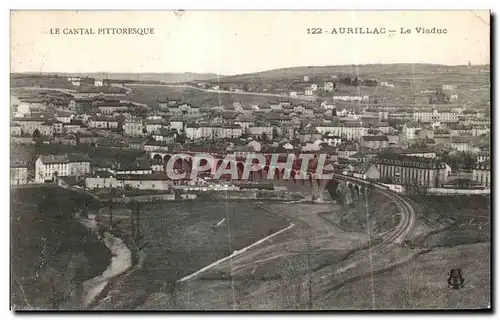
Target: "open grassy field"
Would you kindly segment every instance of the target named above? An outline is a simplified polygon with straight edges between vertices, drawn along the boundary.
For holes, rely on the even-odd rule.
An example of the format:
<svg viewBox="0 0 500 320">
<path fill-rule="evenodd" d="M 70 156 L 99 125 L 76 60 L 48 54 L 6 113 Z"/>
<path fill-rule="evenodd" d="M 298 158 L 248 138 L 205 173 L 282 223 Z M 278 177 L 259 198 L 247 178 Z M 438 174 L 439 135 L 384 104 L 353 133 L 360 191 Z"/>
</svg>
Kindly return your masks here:
<svg viewBox="0 0 500 320">
<path fill-rule="evenodd" d="M 348 284 L 324 297 L 318 303 L 334 309 L 347 309 L 354 310 L 375 308 L 388 310 L 407 309 L 449 309 L 486 308 L 491 304 L 490 267 L 490 243 L 481 243 L 450 248 L 437 248 L 428 253 L 424 254 L 396 269 L 374 277 L 367 277 L 361 280 Z M 448 273 L 451 268 L 462 268 L 465 283 L 464 287 L 458 290 L 450 289 L 447 283 Z"/>
<path fill-rule="evenodd" d="M 145 250 L 146 254 L 142 267 L 131 274 L 118 280 L 109 294 L 112 298 L 101 304 L 98 308 L 127 309 L 134 308 L 141 304 L 151 293 L 164 290 L 177 280 L 200 269 L 205 266 L 216 261 L 273 233 L 284 228 L 288 225 L 283 218 L 258 208 L 251 202 L 243 201 L 239 202 L 213 201 L 194 201 L 181 203 L 167 202 L 152 204 L 143 204 L 141 212 L 141 232 L 145 237 L 144 242 L 149 242 Z M 220 227 L 214 227 L 220 222 Z"/>
<path fill-rule="evenodd" d="M 164 99 L 167 98 L 173 100 L 180 100 L 186 103 L 202 107 L 229 106 L 233 104 L 233 102 L 239 102 L 245 105 L 255 104 L 260 105 L 267 104 L 270 102 L 277 101 L 278 97 L 243 94 L 224 92 L 209 92 L 197 90 L 192 88 L 159 86 L 148 86 L 144 85 L 138 86 L 128 85 L 133 90 L 128 94 L 128 98 L 132 101 L 142 103 L 154 108 L 158 107 L 157 102 L 158 98 Z"/>
<path fill-rule="evenodd" d="M 219 80 L 224 82 L 243 81 L 259 81 L 271 79 L 294 79 L 306 76 L 318 76 L 322 77 L 334 75 L 344 75 L 364 77 L 366 78 L 382 76 L 387 77 L 424 77 L 430 74 L 461 72 L 467 72 L 468 68 L 465 66 L 450 66 L 431 64 L 413 64 L 408 63 L 404 64 L 378 64 L 356 65 L 324 66 L 295 67 L 271 70 L 248 74 L 222 77 Z M 489 68 L 489 66 L 475 66 L 474 70 L 477 72 L 479 68 Z"/>
<path fill-rule="evenodd" d="M 101 274 L 107 267 L 111 259 L 111 255 L 107 247 L 102 243 L 73 217 L 75 212 L 79 210 L 86 204 L 89 210 L 96 210 L 100 204 L 88 196 L 57 187 L 44 186 L 15 189 L 11 189 L 11 303 L 16 309 L 33 308 L 60 308 L 68 303 L 69 290 L 74 285 Z"/>
<path fill-rule="evenodd" d="M 67 79 L 67 77 L 58 77 L 43 75 L 11 75 L 11 87 L 38 87 L 53 88 L 72 89 L 77 88 L 71 84 Z"/>
<path fill-rule="evenodd" d="M 491 238 L 490 231 L 491 226 L 490 221 L 491 209 L 490 204 L 491 198 L 488 196 L 424 196 L 426 197 L 414 199 L 416 211 L 420 216 L 419 218 L 429 225 L 436 225 L 445 219 L 449 219 L 455 223 L 449 228 L 445 230 L 427 237 L 423 243 L 426 246 L 453 246 L 481 242 L 490 242 Z"/>
</svg>

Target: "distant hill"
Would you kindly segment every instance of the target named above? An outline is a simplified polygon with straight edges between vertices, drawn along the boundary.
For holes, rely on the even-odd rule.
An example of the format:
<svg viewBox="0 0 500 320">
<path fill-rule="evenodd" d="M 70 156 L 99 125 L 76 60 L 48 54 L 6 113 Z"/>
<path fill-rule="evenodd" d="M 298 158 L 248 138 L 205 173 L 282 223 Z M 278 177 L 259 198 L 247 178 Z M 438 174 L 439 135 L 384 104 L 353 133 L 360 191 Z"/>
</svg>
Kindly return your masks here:
<svg viewBox="0 0 500 320">
<path fill-rule="evenodd" d="M 23 73 L 25 74 L 48 75 L 69 76 L 84 77 L 86 76 L 101 79 L 127 80 L 138 81 L 157 81 L 169 83 L 176 83 L 196 81 L 203 81 L 217 78 L 217 74 L 209 73 L 40 73 Z"/>
<path fill-rule="evenodd" d="M 304 76 L 317 77 L 327 77 L 343 75 L 351 75 L 366 78 L 382 76 L 386 78 L 391 77 L 408 76 L 406 75 L 420 76 L 443 73 L 466 72 L 474 70 L 477 72 L 480 69 L 489 69 L 489 65 L 473 66 L 469 69 L 466 65 L 460 66 L 452 66 L 433 64 L 379 64 L 357 65 L 323 66 L 307 66 L 278 69 L 246 74 L 229 76 L 220 76 L 218 82 L 237 82 L 241 81 L 248 82 L 256 82 L 268 80 L 283 79 L 297 79 Z"/>
</svg>

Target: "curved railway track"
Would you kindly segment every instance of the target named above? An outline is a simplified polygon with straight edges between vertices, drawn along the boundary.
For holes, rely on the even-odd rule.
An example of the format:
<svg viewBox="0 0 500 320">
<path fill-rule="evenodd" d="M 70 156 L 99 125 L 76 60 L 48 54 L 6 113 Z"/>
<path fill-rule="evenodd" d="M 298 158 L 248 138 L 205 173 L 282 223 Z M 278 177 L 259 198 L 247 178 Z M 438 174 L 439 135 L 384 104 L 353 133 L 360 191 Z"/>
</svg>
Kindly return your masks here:
<svg viewBox="0 0 500 320">
<path fill-rule="evenodd" d="M 408 201 L 407 201 L 397 193 L 390 191 L 384 187 L 374 183 L 352 177 L 342 176 L 344 175 L 334 174 L 334 178 L 341 180 L 351 181 L 365 186 L 369 185 L 375 188 L 379 192 L 383 194 L 393 201 L 394 201 L 398 208 L 399 209 L 401 218 L 398 224 L 394 229 L 384 236 L 382 242 L 368 249 L 371 254 L 387 252 L 390 246 L 401 243 L 406 235 L 410 232 L 414 225 L 415 221 L 415 214 L 414 210 Z M 338 269 L 342 269 L 342 267 L 348 266 L 354 264 L 360 260 L 360 255 L 346 259 Z M 326 278 L 326 275 L 322 277 L 322 279 Z"/>
</svg>

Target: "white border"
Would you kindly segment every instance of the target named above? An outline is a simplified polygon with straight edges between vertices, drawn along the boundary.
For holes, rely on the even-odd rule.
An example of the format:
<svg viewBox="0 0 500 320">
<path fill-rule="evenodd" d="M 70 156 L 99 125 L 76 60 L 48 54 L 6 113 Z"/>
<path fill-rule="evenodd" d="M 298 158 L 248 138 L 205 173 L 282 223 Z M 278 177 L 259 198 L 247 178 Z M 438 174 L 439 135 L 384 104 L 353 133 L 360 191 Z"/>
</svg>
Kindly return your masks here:
<svg viewBox="0 0 500 320">
<path fill-rule="evenodd" d="M 5 123 L 0 127 L 2 131 L 1 137 L 5 156 L 0 157 L 3 166 L 1 181 L 3 181 L 1 196 L 5 199 L 0 202 L 5 207 L 2 211 L 7 217 L 9 210 L 9 188 L 8 184 L 9 151 L 9 131 L 8 100 L 10 96 L 9 91 L 9 9 L 78 9 L 82 10 L 101 9 L 127 10 L 170 9 L 188 9 L 195 10 L 208 9 L 241 10 L 248 9 L 273 10 L 283 9 L 294 10 L 337 9 L 349 10 L 354 8 L 367 10 L 372 9 L 378 10 L 387 9 L 393 10 L 414 9 L 420 10 L 465 9 L 490 9 L 494 12 L 500 12 L 499 1 L 489 0 L 479 0 L 471 1 L 459 0 L 449 1 L 421 0 L 409 0 L 403 1 L 391 0 L 376 2 L 372 0 L 352 0 L 335 3 L 331 0 L 281 1 L 258 0 L 236 1 L 226 1 L 188 0 L 171 2 L 145 0 L 137 1 L 122 1 L 114 3 L 105 3 L 101 0 L 89 0 L 78 3 L 63 1 L 14 1 L 2 1 L 2 42 L 5 48 L 1 51 L 4 70 L 1 87 L 4 99 L 3 109 L 6 115 L 0 118 Z M 9 266 L 6 262 L 1 265 L 2 273 L 0 280 L 2 280 L 0 301 L 4 303 L 1 312 L 1 319 L 13 317 L 13 313 L 8 310 L 10 301 L 9 292 L 10 288 L 9 281 Z M 6 216 L 2 228 L 2 256 L 7 259 L 9 252 L 9 224 Z M 498 82 L 495 78 L 495 101 L 498 101 Z M 262 315 L 253 315 L 237 314 L 241 317 L 270 317 Z M 495 111 L 494 124 L 499 123 L 499 111 Z M 417 314 L 415 318 L 428 318 L 431 314 Z M 496 216 L 495 230 L 500 230 L 498 226 L 500 218 Z M 117 319 L 127 314 L 107 315 Z M 273 317 L 284 318 L 292 314 L 273 315 Z M 346 315 L 338 314 L 334 318 L 346 318 Z M 221 315 L 213 314 L 208 316 L 217 319 Z M 455 313 L 444 317 L 451 318 L 457 318 Z M 147 314 L 151 317 L 163 317 L 166 315 L 157 315 Z M 496 132 L 494 141 L 499 142 L 498 132 Z M 167 315 L 173 318 L 180 318 L 181 315 Z M 356 316 L 351 315 L 350 318 L 362 318 L 361 314 Z M 495 35 L 495 42 L 498 42 L 498 31 Z M 498 249 L 498 234 L 495 238 Z M 495 280 L 500 276 L 495 272 Z M 69 319 L 75 315 L 65 315 Z M 373 314 L 367 314 L 365 315 L 373 318 Z M 386 313 L 377 316 L 386 317 Z M 41 314 L 33 318 L 42 318 Z M 499 269 L 495 265 L 495 271 Z M 496 162 L 494 167 L 498 167 Z M 303 314 L 301 316 L 310 317 Z M 93 316 L 101 316 L 97 314 Z M 139 316 L 135 314 L 131 316 Z"/>
</svg>

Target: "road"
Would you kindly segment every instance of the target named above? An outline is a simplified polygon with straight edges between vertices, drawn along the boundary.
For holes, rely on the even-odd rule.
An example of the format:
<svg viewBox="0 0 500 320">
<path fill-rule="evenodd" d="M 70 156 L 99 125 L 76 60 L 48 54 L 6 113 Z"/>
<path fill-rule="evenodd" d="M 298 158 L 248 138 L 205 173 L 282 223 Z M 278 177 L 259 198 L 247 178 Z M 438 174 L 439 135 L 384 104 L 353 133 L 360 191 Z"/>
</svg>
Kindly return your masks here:
<svg viewBox="0 0 500 320">
<path fill-rule="evenodd" d="M 150 86 L 156 86 L 165 87 L 180 88 L 191 89 L 203 92 L 212 93 L 225 94 L 252 95 L 272 97 L 282 97 L 291 99 L 311 101 L 315 101 L 317 97 L 313 96 L 285 96 L 278 94 L 267 93 L 253 92 L 237 92 L 221 90 L 205 89 L 187 85 L 165 84 L 146 84 L 135 83 L 131 84 L 126 84 L 131 87 Z"/>
</svg>

